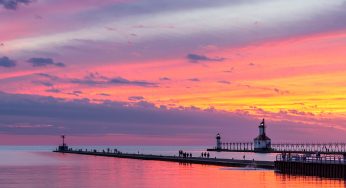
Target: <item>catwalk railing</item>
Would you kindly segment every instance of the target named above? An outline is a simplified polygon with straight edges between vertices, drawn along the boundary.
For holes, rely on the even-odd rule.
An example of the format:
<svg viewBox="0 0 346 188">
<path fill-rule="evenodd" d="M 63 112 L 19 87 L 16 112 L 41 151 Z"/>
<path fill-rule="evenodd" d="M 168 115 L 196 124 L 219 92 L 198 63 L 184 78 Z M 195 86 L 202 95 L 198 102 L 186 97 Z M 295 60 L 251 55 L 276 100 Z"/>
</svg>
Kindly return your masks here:
<svg viewBox="0 0 346 188">
<path fill-rule="evenodd" d="M 309 143 L 297 144 L 287 143 L 283 143 L 281 144 L 272 144 L 272 149 L 276 151 L 285 152 L 285 151 L 304 152 L 309 152 L 316 153 L 314 152 L 327 153 L 345 153 L 346 151 L 346 143 Z"/>
<path fill-rule="evenodd" d="M 323 155 L 317 154 L 312 155 L 302 154 L 294 154 L 284 153 L 282 154 L 278 154 L 276 157 L 276 161 L 296 162 L 305 163 L 315 163 L 334 164 L 346 164 L 346 162 L 343 156 L 344 155 Z"/>
<path fill-rule="evenodd" d="M 315 176 L 333 178 L 339 178 L 346 179 L 346 163 L 344 155 L 330 154 L 310 154 L 304 153 L 306 154 L 288 153 L 283 153 L 276 156 L 275 167 L 276 172 L 288 174 L 302 175 L 306 176 Z"/>
<path fill-rule="evenodd" d="M 273 143 L 275 144 L 271 144 L 271 148 L 267 151 L 270 152 L 276 152 L 280 153 L 282 152 L 303 153 L 314 153 L 337 154 L 342 154 L 346 153 L 346 143 Z M 227 143 L 221 143 L 221 151 L 236 151 L 234 152 L 240 151 L 238 152 L 244 151 L 249 152 L 254 151 L 254 146 L 253 142 L 231 142 Z M 215 148 L 209 150 L 217 150 L 216 146 Z"/>
</svg>

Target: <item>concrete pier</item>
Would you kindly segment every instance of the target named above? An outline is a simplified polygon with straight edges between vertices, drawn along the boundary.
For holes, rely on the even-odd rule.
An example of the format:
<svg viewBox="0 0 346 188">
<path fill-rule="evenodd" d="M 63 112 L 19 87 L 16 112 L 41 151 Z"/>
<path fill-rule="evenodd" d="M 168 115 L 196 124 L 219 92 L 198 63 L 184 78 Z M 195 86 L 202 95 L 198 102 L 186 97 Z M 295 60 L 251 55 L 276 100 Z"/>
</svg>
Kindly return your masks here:
<svg viewBox="0 0 346 188">
<path fill-rule="evenodd" d="M 212 158 L 192 157 L 183 158 L 185 157 L 171 156 L 156 155 L 140 154 L 133 154 L 119 153 L 105 152 L 91 151 L 71 150 L 65 151 L 57 150 L 53 152 L 69 154 L 89 155 L 98 156 L 109 157 L 124 158 L 144 160 L 150 160 L 165 161 L 182 163 L 199 164 L 212 165 L 232 167 L 248 167 L 257 168 L 270 169 L 274 169 L 274 162 L 270 161 L 264 161 L 242 160 Z"/>
</svg>

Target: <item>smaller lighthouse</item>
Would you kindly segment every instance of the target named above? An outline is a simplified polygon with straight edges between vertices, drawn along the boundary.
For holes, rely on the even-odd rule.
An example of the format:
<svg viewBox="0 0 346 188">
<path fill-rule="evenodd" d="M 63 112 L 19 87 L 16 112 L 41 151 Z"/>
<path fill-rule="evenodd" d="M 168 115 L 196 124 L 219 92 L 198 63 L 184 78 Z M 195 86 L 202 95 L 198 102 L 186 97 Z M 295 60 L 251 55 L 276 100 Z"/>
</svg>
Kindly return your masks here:
<svg viewBox="0 0 346 188">
<path fill-rule="evenodd" d="M 220 134 L 218 133 L 216 136 L 216 148 L 217 150 L 221 150 L 222 149 L 221 138 Z"/>
<path fill-rule="evenodd" d="M 68 151 L 69 148 L 68 147 L 66 143 L 65 142 L 65 135 L 61 135 L 62 141 L 62 146 L 61 144 L 58 148 L 59 151 Z"/>
</svg>

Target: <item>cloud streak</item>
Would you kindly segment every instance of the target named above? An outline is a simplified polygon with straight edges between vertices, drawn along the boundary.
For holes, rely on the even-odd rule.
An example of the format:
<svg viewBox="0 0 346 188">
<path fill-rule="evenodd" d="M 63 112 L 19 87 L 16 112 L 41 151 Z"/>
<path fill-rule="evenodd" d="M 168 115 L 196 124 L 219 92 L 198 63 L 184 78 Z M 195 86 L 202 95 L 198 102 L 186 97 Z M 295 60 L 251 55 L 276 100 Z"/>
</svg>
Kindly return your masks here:
<svg viewBox="0 0 346 188">
<path fill-rule="evenodd" d="M 110 77 L 104 76 L 98 73 L 90 73 L 85 76 L 82 78 L 64 78 L 49 74 L 45 73 L 39 73 L 35 75 L 49 80 L 47 81 L 35 81 L 35 83 L 39 83 L 43 85 L 46 85 L 43 83 L 50 83 L 53 85 L 55 84 L 51 82 L 60 83 L 69 83 L 81 85 L 87 85 L 91 87 L 104 86 L 127 86 L 146 87 L 151 87 L 156 88 L 154 87 L 159 87 L 159 83 L 151 82 L 143 80 L 132 80 L 126 79 L 122 77 Z"/>
<path fill-rule="evenodd" d="M 189 81 L 194 82 L 198 82 L 202 81 L 198 78 L 189 78 L 191 79 L 186 79 Z"/>
<path fill-rule="evenodd" d="M 214 57 L 214 58 L 203 55 L 195 54 L 189 54 L 185 57 L 192 63 L 209 62 L 221 62 L 225 60 L 225 58 Z"/>
<path fill-rule="evenodd" d="M 143 96 L 131 96 L 127 98 L 129 99 L 127 100 L 132 101 L 141 101 L 145 99 Z"/>
<path fill-rule="evenodd" d="M 52 66 L 61 67 L 65 67 L 65 64 L 60 62 L 54 62 L 54 60 L 50 58 L 42 58 L 38 57 L 40 58 L 31 58 L 26 61 L 31 64 L 34 67 L 39 67 Z"/>
<path fill-rule="evenodd" d="M 228 85 L 232 83 L 229 81 L 224 80 L 220 80 L 220 81 L 217 82 L 219 83 Z"/>
<path fill-rule="evenodd" d="M 106 85 L 113 86 L 111 85 L 118 86 L 129 86 L 148 87 L 158 87 L 158 84 L 153 82 L 150 82 L 142 80 L 129 80 L 122 77 L 108 77 L 97 74 L 99 73 L 93 74 L 95 73 L 90 73 L 90 74 L 86 76 L 82 79 L 71 79 L 69 82 L 76 84 L 86 85 L 93 86 L 102 85 Z"/>
</svg>

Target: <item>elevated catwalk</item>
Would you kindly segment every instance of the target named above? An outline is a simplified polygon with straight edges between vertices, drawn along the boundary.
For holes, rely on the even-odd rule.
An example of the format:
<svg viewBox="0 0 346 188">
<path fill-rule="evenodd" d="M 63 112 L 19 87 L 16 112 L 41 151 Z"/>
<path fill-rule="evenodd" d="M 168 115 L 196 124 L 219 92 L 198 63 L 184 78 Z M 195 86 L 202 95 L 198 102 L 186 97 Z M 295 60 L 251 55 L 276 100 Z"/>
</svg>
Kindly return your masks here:
<svg viewBox="0 0 346 188">
<path fill-rule="evenodd" d="M 221 142 L 221 135 L 218 133 L 216 137 L 216 147 L 207 149 L 208 151 L 227 152 L 247 152 L 270 153 L 291 153 L 314 154 L 340 154 L 346 157 L 346 143 L 272 143 L 270 138 L 266 135 L 266 129 L 265 120 L 263 119 L 258 127 L 259 129 L 259 135 L 255 138 L 254 138 L 253 142 Z"/>
<path fill-rule="evenodd" d="M 346 154 L 346 143 L 281 143 L 277 144 L 271 144 L 271 148 L 261 152 L 266 153 L 306 153 L 313 154 L 317 153 L 324 154 L 339 154 L 343 155 Z M 211 148 L 207 150 L 209 151 L 228 152 L 255 152 L 253 143 L 251 142 L 232 142 L 228 143 L 221 143 L 221 148 Z"/>
</svg>

